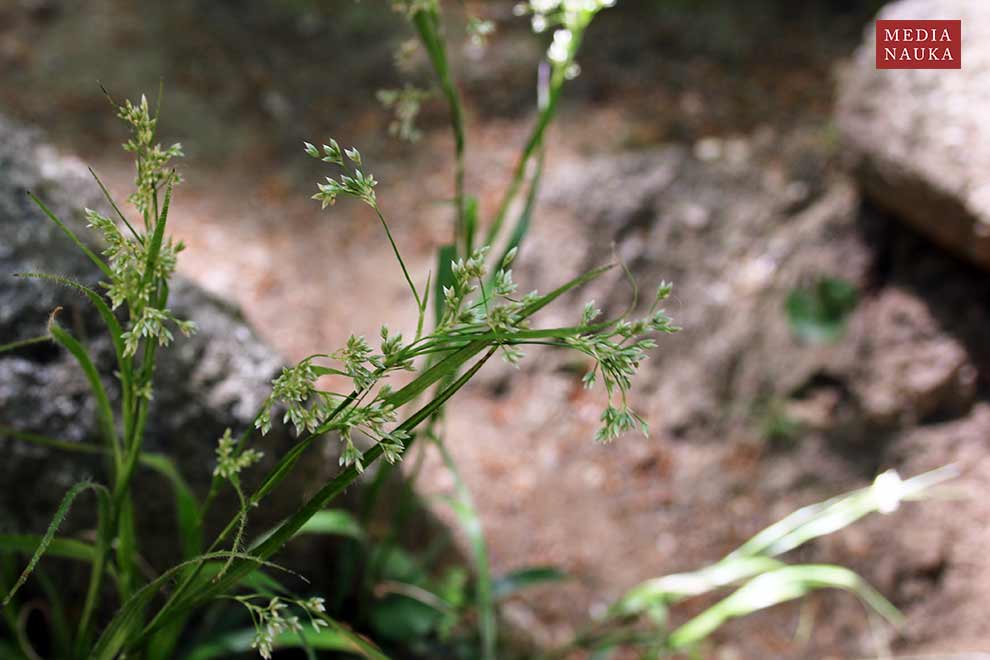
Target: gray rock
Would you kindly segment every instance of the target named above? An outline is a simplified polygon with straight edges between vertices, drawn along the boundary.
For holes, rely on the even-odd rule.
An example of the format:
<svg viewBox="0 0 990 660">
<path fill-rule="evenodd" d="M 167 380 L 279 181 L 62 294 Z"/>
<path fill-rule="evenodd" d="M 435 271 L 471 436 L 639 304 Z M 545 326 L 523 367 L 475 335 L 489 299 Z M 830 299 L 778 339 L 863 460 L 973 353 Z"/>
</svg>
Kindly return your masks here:
<svg viewBox="0 0 990 660">
<path fill-rule="evenodd" d="M 81 236 L 88 234 L 81 217 L 83 207 L 101 208 L 100 191 L 80 162 L 62 158 L 38 140 L 35 133 L 0 118 L 0 343 L 44 334 L 47 316 L 61 305 L 60 322 L 86 343 L 112 397 L 117 395 L 112 349 L 93 307 L 74 291 L 45 282 L 14 278 L 14 272 L 56 272 L 95 287 L 101 274 L 30 200 L 25 192 L 30 189 Z M 191 338 L 179 337 L 159 360 L 154 399 L 150 408 L 145 448 L 170 455 L 195 490 L 202 495 L 211 479 L 217 437 L 229 426 L 236 433 L 249 426 L 270 389 L 270 381 L 283 364 L 277 355 L 254 334 L 237 309 L 177 277 L 169 305 L 180 317 L 195 320 L 200 331 Z M 70 441 L 99 443 L 93 399 L 79 366 L 69 354 L 51 343 L 0 354 L 0 426 Z M 0 466 L 0 532 L 42 533 L 68 486 L 86 477 L 107 480 L 101 460 L 52 450 L 3 437 L 4 460 Z M 171 491 L 163 478 L 144 470 L 136 476 L 137 497 L 141 502 L 143 544 L 152 559 L 166 560 L 177 546 Z M 269 525 L 299 503 L 302 491 L 335 471 L 335 443 L 328 443 L 329 456 L 314 447 L 315 466 L 299 466 L 306 475 L 285 489 L 286 493 L 252 515 L 252 526 Z M 265 454 L 269 466 L 294 440 L 289 431 L 277 424 L 270 435 L 253 441 Z M 86 503 L 77 505 L 67 525 L 78 527 L 92 522 Z M 218 506 L 215 524 L 231 513 L 232 500 Z"/>
<path fill-rule="evenodd" d="M 990 96 L 990 3 L 967 0 L 903 0 L 887 5 L 877 16 L 881 19 L 961 19 L 963 35 L 961 70 L 876 70 L 873 23 L 867 28 L 865 41 L 841 80 L 837 113 L 838 125 L 859 181 L 868 196 L 946 248 L 986 268 L 990 267 L 990 125 L 987 121 Z"/>
</svg>

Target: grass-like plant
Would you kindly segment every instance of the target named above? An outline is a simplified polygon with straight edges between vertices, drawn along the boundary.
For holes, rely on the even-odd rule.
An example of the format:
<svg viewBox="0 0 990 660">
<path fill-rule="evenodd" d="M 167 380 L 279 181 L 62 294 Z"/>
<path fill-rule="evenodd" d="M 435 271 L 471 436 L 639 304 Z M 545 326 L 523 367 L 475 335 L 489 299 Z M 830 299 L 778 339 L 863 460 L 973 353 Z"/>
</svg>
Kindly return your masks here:
<svg viewBox="0 0 990 660">
<path fill-rule="evenodd" d="M 59 324 L 56 309 L 43 336 L 1 345 L 2 352 L 49 340 L 69 352 L 83 370 L 96 401 L 102 444 L 78 444 L 3 427 L 3 435 L 56 449 L 106 456 L 106 479 L 72 486 L 43 536 L 0 535 L 0 550 L 30 555 L 15 581 L 4 585 L 3 612 L 13 642 L 0 647 L 6 657 L 37 657 L 18 613 L 18 593 L 31 578 L 50 596 L 53 653 L 62 658 L 170 658 L 180 654 L 202 660 L 255 648 L 266 659 L 279 647 L 342 651 L 373 658 L 385 657 L 379 645 L 329 616 L 321 594 L 295 594 L 278 577 L 295 573 L 274 563 L 279 552 L 299 534 L 335 533 L 364 545 L 371 543 L 359 519 L 327 507 L 369 468 L 377 468 L 364 508 L 373 511 L 382 481 L 416 442 L 430 442 L 438 449 L 457 486 L 451 503 L 470 543 L 475 582 L 469 603 L 463 603 L 463 572 L 437 588 L 391 579 L 386 588 L 441 611 L 440 629 L 449 629 L 470 609 L 478 643 L 466 655 L 490 659 L 499 655 L 497 601 L 515 589 L 562 576 L 549 568 L 531 568 L 496 579 L 488 562 L 483 529 L 472 498 L 442 437 L 443 407 L 496 353 L 517 364 L 527 346 L 547 346 L 580 352 L 590 364 L 585 385 L 602 384 L 608 397 L 596 438 L 605 443 L 630 430 L 646 432 L 646 423 L 630 409 L 627 396 L 639 366 L 656 344 L 652 336 L 678 330 L 660 307 L 672 287 L 661 282 L 648 312 L 634 318 L 635 300 L 621 317 L 604 320 L 589 302 L 568 327 L 537 327 L 534 322 L 543 308 L 610 270 L 609 264 L 581 275 L 546 294 L 519 295 L 510 267 L 529 230 L 542 175 L 545 137 L 567 80 L 577 74 L 576 59 L 586 28 L 610 0 L 534 0 L 520 6 L 538 32 L 554 30 L 540 78 L 538 115 L 493 218 L 480 221 L 477 200 L 466 188 L 467 140 L 463 105 L 453 78 L 438 0 L 404 0 L 393 4 L 408 16 L 428 57 L 450 115 L 455 147 L 452 240 L 438 251 L 436 271 L 423 278 L 408 271 L 376 191 L 377 182 L 356 148 L 343 148 L 334 140 L 304 144 L 306 154 L 333 169 L 312 196 L 325 208 L 346 197 L 365 204 L 381 227 L 401 269 L 417 314 L 416 327 L 401 333 L 383 326 L 375 343 L 352 335 L 343 347 L 307 357 L 275 378 L 271 394 L 247 429 L 230 429 L 218 440 L 211 489 L 194 494 L 169 457 L 144 451 L 144 431 L 152 406 L 154 367 L 176 332 L 193 333 L 196 325 L 168 311 L 169 286 L 182 245 L 167 238 L 167 223 L 174 187 L 180 181 L 170 162 L 183 154 L 179 145 L 164 148 L 156 142 L 158 115 L 144 99 L 115 106 L 133 134 L 124 147 L 135 155 L 137 176 L 130 202 L 138 220 L 132 222 L 98 179 L 114 216 L 86 210 L 89 225 L 102 241 L 98 254 L 32 194 L 34 201 L 103 274 L 102 291 L 44 272 L 23 274 L 77 290 L 95 307 L 112 342 L 116 361 L 113 374 L 101 373 L 84 344 Z M 894 616 L 887 602 L 838 567 L 786 567 L 773 557 L 819 534 L 833 531 L 891 500 L 889 483 L 882 497 L 877 489 L 789 517 L 717 564 L 695 574 L 651 581 L 632 591 L 564 651 L 632 646 L 653 654 L 690 647 L 728 619 L 827 585 L 856 590 L 882 613 Z M 175 545 L 183 560 L 150 576 L 140 569 L 133 486 L 138 469 L 154 469 L 167 477 L 174 488 L 181 534 Z M 247 540 L 247 519 L 276 489 L 285 488 L 316 443 L 340 442 L 340 471 L 308 497 L 297 511 L 258 539 Z M 45 555 L 80 561 L 90 568 L 87 593 L 74 622 L 36 566 Z M 698 618 L 671 632 L 634 626 L 642 616 L 666 622 L 666 608 L 684 598 L 747 580 L 741 589 Z M 221 604 L 239 608 L 253 625 L 248 631 L 224 631 L 191 644 L 185 632 L 195 625 L 194 614 Z M 265 448 L 263 436 L 277 423 L 292 425 L 299 437 L 251 491 L 242 486 L 241 474 L 257 465 Z M 97 499 L 98 527 L 91 540 L 60 536 L 58 531 L 78 495 L 89 492 Z M 415 139 L 414 114 L 427 93 L 409 87 L 380 94 L 397 113 L 394 133 Z M 209 541 L 203 520 L 225 487 L 236 493 L 239 509 Z M 322 389 L 320 379 L 328 374 L 351 384 L 340 392 Z M 469 29 L 477 40 L 491 33 L 490 23 L 471 17 Z M 896 490 L 897 498 L 916 495 L 931 477 Z M 112 401 L 104 382 L 111 377 L 119 380 L 120 401 Z M 375 566 L 386 562 L 381 553 L 372 553 Z M 401 387 L 389 382 L 401 373 Z"/>
<path fill-rule="evenodd" d="M 245 590 L 261 568 L 277 568 L 270 559 L 380 457 L 394 464 L 449 401 L 497 351 L 517 363 L 525 346 L 546 345 L 581 351 L 594 361 L 586 383 L 600 379 L 610 395 L 598 439 L 611 440 L 629 429 L 645 430 L 645 423 L 629 409 L 626 396 L 637 368 L 656 343 L 647 335 L 677 330 L 657 306 L 671 291 L 662 284 L 653 307 L 644 318 L 600 320 L 592 304 L 569 327 L 533 328 L 530 320 L 545 306 L 610 269 L 608 265 L 575 278 L 547 294 L 518 295 L 510 267 L 521 239 L 521 232 L 494 261 L 489 253 L 541 141 L 579 39 L 564 44 L 558 35 L 550 51 L 553 65 L 548 101 L 513 178 L 506 200 L 487 233 L 488 240 L 475 246 L 473 206 L 463 191 L 463 120 L 459 109 L 452 114 L 458 139 L 456 212 L 457 242 L 443 252 L 435 287 L 417 284 L 406 267 L 377 198 L 375 177 L 367 173 L 357 148 L 341 149 L 333 139 L 320 147 L 307 143 L 305 152 L 341 171 L 320 184 L 315 197 L 325 207 L 346 196 L 367 204 L 381 224 L 403 272 L 418 313 L 418 323 L 410 339 L 383 326 L 377 348 L 361 336 L 351 336 L 341 349 L 311 356 L 280 374 L 253 427 L 219 438 L 213 485 L 201 503 L 185 488 L 189 510 L 181 544 L 188 558 L 146 581 L 137 569 L 138 546 L 132 490 L 135 472 L 141 461 L 181 479 L 165 457 L 143 454 L 144 431 L 153 394 L 153 377 L 160 350 L 172 343 L 174 329 L 186 334 L 196 331 L 193 322 L 177 318 L 168 309 L 169 285 L 181 247 L 166 236 L 168 214 L 177 177 L 169 162 L 182 154 L 179 144 L 165 149 L 155 141 L 158 119 L 145 98 L 117 106 L 118 115 L 131 127 L 132 137 L 124 147 L 136 155 L 136 189 L 129 199 L 141 221 L 133 223 L 107 193 L 115 218 L 87 209 L 88 225 L 102 237 L 101 255 L 96 253 L 36 197 L 31 198 L 103 273 L 102 292 L 56 275 L 25 274 L 78 289 L 97 310 L 113 343 L 121 397 L 115 409 L 86 346 L 60 325 L 53 311 L 46 336 L 72 354 L 83 370 L 96 399 L 103 445 L 72 447 L 76 450 L 108 454 L 108 483 L 84 482 L 70 489 L 28 563 L 2 601 L 7 609 L 46 553 L 82 559 L 90 564 L 89 588 L 75 629 L 60 631 L 66 657 L 170 657 L 191 614 L 212 601 L 229 598 L 247 610 L 256 626 L 254 644 L 265 658 L 285 633 L 304 635 L 299 617 L 308 618 L 317 637 L 329 627 L 353 649 L 371 656 L 381 655 L 375 646 L 327 617 L 320 597 L 299 598 Z M 339 439 L 341 471 L 263 539 L 248 547 L 244 539 L 246 517 L 290 476 L 308 448 L 329 436 Z M 262 453 L 255 446 L 279 414 L 301 437 L 250 494 L 240 487 L 240 474 L 257 462 Z M 459 107 L 448 72 L 437 5 L 431 1 L 403 5 L 422 37 L 454 109 Z M 92 544 L 56 535 L 75 498 L 88 490 L 98 499 L 99 526 Z M 239 511 L 209 544 L 199 542 L 205 513 L 222 487 L 231 486 L 242 504 Z M 543 13 L 579 34 L 601 6 L 582 2 L 580 8 L 561 7 Z M 96 625 L 105 582 L 115 588 L 118 609 L 101 631 Z M 349 392 L 320 390 L 317 379 L 330 373 L 351 381 Z M 414 378 L 396 390 L 387 381 L 398 372 L 413 372 Z M 68 444 L 21 433 L 14 436 L 66 449 Z M 14 627 L 21 654 L 32 656 L 29 640 Z M 433 328 L 426 330 L 431 291 L 435 297 Z M 494 634 L 485 631 L 486 656 L 494 654 Z M 16 350 L 26 342 L 14 342 L 3 349 Z M 15 539 L 21 549 L 30 539 Z"/>
</svg>

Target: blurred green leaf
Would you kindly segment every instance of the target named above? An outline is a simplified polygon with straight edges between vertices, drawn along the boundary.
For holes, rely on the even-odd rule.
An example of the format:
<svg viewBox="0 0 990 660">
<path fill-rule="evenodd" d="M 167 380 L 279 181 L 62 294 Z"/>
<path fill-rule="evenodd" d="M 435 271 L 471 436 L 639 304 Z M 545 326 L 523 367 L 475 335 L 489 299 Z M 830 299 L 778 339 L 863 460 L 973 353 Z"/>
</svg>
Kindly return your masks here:
<svg viewBox="0 0 990 660">
<path fill-rule="evenodd" d="M 496 579 L 493 585 L 493 594 L 496 599 L 501 599 L 527 588 L 538 585 L 566 580 L 570 578 L 568 574 L 550 566 L 535 566 L 521 569 L 508 573 Z"/>
<path fill-rule="evenodd" d="M 173 461 L 165 455 L 144 453 L 140 457 L 141 463 L 165 477 L 171 486 L 174 494 L 177 518 L 183 550 L 183 559 L 194 557 L 199 551 L 202 540 L 202 531 L 199 525 L 200 509 L 199 503 L 195 496 Z"/>
<path fill-rule="evenodd" d="M 297 535 L 308 534 L 331 535 L 348 537 L 360 541 L 364 540 L 365 536 L 363 528 L 354 516 L 348 511 L 337 509 L 330 509 L 319 512 L 302 526 Z"/>
<path fill-rule="evenodd" d="M 495 610 L 493 586 L 491 576 L 491 570 L 483 526 L 467 485 L 461 475 L 452 456 L 443 442 L 438 440 L 435 444 L 441 454 L 448 471 L 454 481 L 455 495 L 449 498 L 449 502 L 457 517 L 460 525 L 469 542 L 476 575 L 475 585 L 479 635 L 482 641 L 482 654 L 484 658 L 494 658 L 496 653 L 498 630 L 498 622 Z"/>
<path fill-rule="evenodd" d="M 399 594 L 390 594 L 383 599 L 377 602 L 371 612 L 371 626 L 377 637 L 397 642 L 402 642 L 422 638 L 430 634 L 443 617 L 443 613 L 419 600 Z"/>
<path fill-rule="evenodd" d="M 452 262 L 457 259 L 457 250 L 455 245 L 442 245 L 437 252 L 437 275 L 435 281 L 434 301 L 435 323 L 439 323 L 443 313 L 445 302 L 445 297 L 443 293 L 444 287 L 449 287 L 453 282 Z"/>
<path fill-rule="evenodd" d="M 785 306 L 792 333 L 798 338 L 809 343 L 826 343 L 835 341 L 841 337 L 844 332 L 848 318 L 858 303 L 858 293 L 852 284 L 842 279 L 827 277 L 821 277 L 810 287 L 795 289 L 788 295 Z"/>
<path fill-rule="evenodd" d="M 815 590 L 830 588 L 842 589 L 856 594 L 867 604 L 892 623 L 899 623 L 902 618 L 898 610 L 856 574 L 845 568 L 829 565 L 798 565 L 779 568 L 756 576 L 732 594 L 672 632 L 668 640 L 671 647 L 675 649 L 690 646 L 704 639 L 728 620 L 747 615 L 783 602 L 800 598 Z"/>
</svg>

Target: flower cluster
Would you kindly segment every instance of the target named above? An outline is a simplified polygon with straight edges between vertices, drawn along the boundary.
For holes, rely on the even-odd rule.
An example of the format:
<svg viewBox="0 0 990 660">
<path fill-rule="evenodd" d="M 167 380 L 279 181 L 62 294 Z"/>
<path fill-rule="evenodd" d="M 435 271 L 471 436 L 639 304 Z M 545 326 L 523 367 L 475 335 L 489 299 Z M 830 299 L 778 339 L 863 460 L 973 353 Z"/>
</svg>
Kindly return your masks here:
<svg viewBox="0 0 990 660">
<path fill-rule="evenodd" d="M 512 334 L 528 328 L 528 322 L 521 312 L 538 297 L 535 291 L 520 298 L 511 297 L 518 288 L 512 277 L 510 266 L 517 252 L 516 247 L 509 250 L 490 280 L 486 258 L 489 248 L 483 247 L 476 250 L 466 259 L 459 259 L 451 263 L 452 283 L 442 288 L 445 303 L 444 312 L 438 325 L 438 332 L 462 332 L 486 328 L 499 337 L 504 336 L 505 341 L 498 342 L 505 358 L 512 364 L 517 364 L 523 356 L 522 351 L 510 341 Z M 479 297 L 469 300 L 470 295 L 479 291 Z"/>
<path fill-rule="evenodd" d="M 124 148 L 135 153 L 138 173 L 137 190 L 131 199 L 145 218 L 146 233 L 141 235 L 122 219 L 131 233 L 126 235 L 117 223 L 97 211 L 85 209 L 88 226 L 101 234 L 105 246 L 103 250 L 110 272 L 110 281 L 103 283 L 114 309 L 126 304 L 129 314 L 129 325 L 122 334 L 125 356 L 134 356 L 142 339 L 156 342 L 161 346 L 167 346 L 173 339 L 170 324 L 187 336 L 195 331 L 195 323 L 175 317 L 159 299 L 161 282 L 167 282 L 174 274 L 178 253 L 184 249 L 183 243 L 168 239 L 153 248 L 148 232 L 152 231 L 149 220 L 155 211 L 154 204 L 158 188 L 170 177 L 175 181 L 176 174 L 165 169 L 169 159 L 182 153 L 178 144 L 165 151 L 158 145 L 152 145 L 156 120 L 150 117 L 146 98 L 142 97 L 140 104 L 135 105 L 128 101 L 119 108 L 119 115 L 132 125 L 132 136 Z"/>
<path fill-rule="evenodd" d="M 657 305 L 671 295 L 672 286 L 664 281 L 658 288 L 654 304 L 647 317 L 633 321 L 621 320 L 613 325 L 606 332 L 582 334 L 565 339 L 568 345 L 593 359 L 595 365 L 581 378 L 584 385 L 590 389 L 600 377 L 609 397 L 609 403 L 600 418 L 602 425 L 596 435 L 596 441 L 609 442 L 625 432 L 638 429 L 646 436 L 647 428 L 645 421 L 629 408 L 626 398 L 632 379 L 649 350 L 656 348 L 656 341 L 644 335 L 651 333 L 671 334 L 680 330 L 662 310 L 657 310 Z M 590 327 L 601 311 L 590 301 L 585 307 L 582 317 L 582 327 Z M 613 403 L 618 397 L 618 404 Z"/>
<path fill-rule="evenodd" d="M 371 174 L 365 174 L 355 167 L 353 175 L 341 174 L 339 180 L 326 176 L 326 183 L 317 183 L 318 192 L 311 197 L 321 202 L 322 208 L 333 205 L 339 195 L 348 195 L 357 198 L 375 208 L 376 202 L 374 188 L 378 183 Z M 346 169 L 347 165 L 344 156 L 355 166 L 360 167 L 362 163 L 361 155 L 356 148 L 341 150 L 338 144 L 334 139 L 329 139 L 330 145 L 322 144 L 322 152 L 314 145 L 308 142 L 304 142 L 305 150 L 308 155 L 319 160 L 339 166 Z"/>
<path fill-rule="evenodd" d="M 247 449 L 237 454 L 237 442 L 232 438 L 231 431 L 228 427 L 218 442 L 218 446 L 216 450 L 217 464 L 213 472 L 214 476 L 219 476 L 229 481 L 233 480 L 241 471 L 258 462 L 263 456 L 262 452 L 252 449 Z"/>
<path fill-rule="evenodd" d="M 480 48 L 485 46 L 490 35 L 494 33 L 495 29 L 495 25 L 492 21 L 479 18 L 475 16 L 470 16 L 467 21 L 466 29 L 471 41 L 473 45 Z"/>
<path fill-rule="evenodd" d="M 153 212 L 155 194 L 169 176 L 174 176 L 167 170 L 170 159 L 183 156 L 182 146 L 177 143 L 166 149 L 154 142 L 157 123 L 157 117 L 151 116 L 147 99 L 143 94 L 140 103 L 135 105 L 128 99 L 118 109 L 118 116 L 132 126 L 132 137 L 123 145 L 124 149 L 135 154 L 137 167 L 136 190 L 128 199 L 139 211 L 147 223 Z"/>
<path fill-rule="evenodd" d="M 350 335 L 345 346 L 331 354 L 332 358 L 338 361 L 343 365 L 345 374 L 352 380 L 356 389 L 363 391 L 375 382 L 373 371 L 384 367 L 383 356 L 376 355 L 371 347 L 363 336 Z"/>
<path fill-rule="evenodd" d="M 392 457 L 389 462 L 394 462 L 401 454 L 405 446 L 404 442 L 409 438 L 409 434 L 400 429 L 386 430 L 386 425 L 396 421 L 396 411 L 383 397 L 379 396 L 370 405 L 347 407 L 326 423 L 326 430 L 338 432 L 344 447 L 339 462 L 341 466 L 353 465 L 359 472 L 363 472 L 364 466 L 361 459 L 361 453 L 353 442 L 352 432 L 356 430 L 382 444 L 382 448 L 387 455 Z"/>
<path fill-rule="evenodd" d="M 314 597 L 303 600 L 276 596 L 271 598 L 265 606 L 256 605 L 254 600 L 265 598 L 259 595 L 235 597 L 249 612 L 255 629 L 255 634 L 251 647 L 257 649 L 262 658 L 270 660 L 279 636 L 287 632 L 298 633 L 302 631 L 302 625 L 298 616 L 290 614 L 290 605 L 300 609 L 308 619 L 315 632 L 319 633 L 321 627 L 326 627 L 324 598 Z"/>
<path fill-rule="evenodd" d="M 547 54 L 548 59 L 555 69 L 566 78 L 574 78 L 579 74 L 580 68 L 574 60 L 578 49 L 581 35 L 598 12 L 615 4 L 615 0 L 530 0 L 514 6 L 515 15 L 530 15 L 533 31 L 541 34 L 551 27 L 556 27 Z"/>
<path fill-rule="evenodd" d="M 409 142 L 417 142 L 422 136 L 422 132 L 414 125 L 423 101 L 431 95 L 429 91 L 417 88 L 407 83 L 402 89 L 387 89 L 379 90 L 377 97 L 384 107 L 393 111 L 394 117 L 388 128 L 390 135 Z"/>
<path fill-rule="evenodd" d="M 549 27 L 560 26 L 566 29 L 583 29 L 597 13 L 603 9 L 614 6 L 616 0 L 530 0 L 526 2 L 520 2 L 514 6 L 514 14 L 519 15 L 531 15 L 533 30 L 538 33 L 543 32 Z"/>
<path fill-rule="evenodd" d="M 452 282 L 442 287 L 442 292 L 444 299 L 444 312 L 438 325 L 438 331 L 450 328 L 458 324 L 469 324 L 478 322 L 482 318 L 476 306 L 469 305 L 465 306 L 468 296 L 476 291 L 488 272 L 486 261 L 488 246 L 476 250 L 466 259 L 461 258 L 451 262 Z"/>
<path fill-rule="evenodd" d="M 356 430 L 380 443 L 386 460 L 393 463 L 400 458 L 410 434 L 400 429 L 388 430 L 386 426 L 396 421 L 395 408 L 387 401 L 392 392 L 387 386 L 382 386 L 370 404 L 360 405 L 362 396 L 392 371 L 413 370 L 413 363 L 404 353 L 406 347 L 401 334 L 391 332 L 384 325 L 380 332 L 380 348 L 377 353 L 363 337 L 351 335 L 344 347 L 330 354 L 312 355 L 291 368 L 287 366 L 273 382 L 272 392 L 255 424 L 265 435 L 270 431 L 273 411 L 277 404 L 285 407 L 283 422 L 292 424 L 298 433 L 336 431 L 344 445 L 339 464 L 346 466 L 354 465 L 358 471 L 364 471 L 360 451 L 353 441 L 352 432 Z M 319 377 L 328 374 L 348 377 L 354 385 L 354 393 L 347 397 L 337 393 L 318 389 L 316 382 Z M 341 369 L 315 364 L 316 359 L 330 359 L 340 363 Z"/>
</svg>

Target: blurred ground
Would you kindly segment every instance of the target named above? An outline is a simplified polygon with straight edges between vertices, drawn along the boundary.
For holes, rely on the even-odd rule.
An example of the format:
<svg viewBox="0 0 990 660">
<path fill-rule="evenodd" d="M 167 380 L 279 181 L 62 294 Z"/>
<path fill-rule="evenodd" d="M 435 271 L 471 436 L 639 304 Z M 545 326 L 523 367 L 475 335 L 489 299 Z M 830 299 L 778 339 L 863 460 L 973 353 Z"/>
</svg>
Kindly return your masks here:
<svg viewBox="0 0 990 660">
<path fill-rule="evenodd" d="M 580 389 L 575 367 L 552 355 L 537 355 L 517 377 L 499 365 L 454 404 L 448 425 L 452 449 L 477 497 L 497 571 L 547 562 L 564 568 L 577 579 L 510 603 L 506 616 L 544 643 L 559 642 L 610 599 L 644 578 L 703 565 L 791 509 L 867 482 L 876 469 L 893 463 L 913 473 L 963 456 L 978 462 L 987 415 L 983 375 L 961 389 L 938 369 L 975 349 L 972 337 L 934 351 L 925 407 L 883 379 L 898 380 L 898 365 L 866 358 L 871 341 L 882 349 L 899 344 L 911 363 L 921 337 L 939 339 L 963 308 L 928 309 L 931 291 L 909 276 L 928 257 L 941 281 L 970 292 L 984 280 L 941 254 L 929 257 L 924 245 L 860 203 L 850 183 L 838 172 L 831 116 L 834 65 L 853 50 L 876 2 L 630 2 L 604 13 L 588 37 L 582 76 L 567 89 L 562 118 L 552 133 L 547 194 L 516 275 L 522 289 L 547 288 L 609 258 L 612 241 L 646 283 L 664 276 L 679 285 L 670 312 L 687 330 L 664 347 L 638 400 L 656 432 L 650 440 L 631 437 L 606 448 L 591 443 L 599 398 Z M 185 178 L 172 213 L 172 231 L 189 245 L 179 269 L 211 290 L 238 301 L 260 332 L 291 360 L 339 346 L 351 332 L 374 336 L 380 323 L 409 328 L 414 311 L 379 226 L 361 205 L 342 203 L 322 214 L 308 196 L 320 168 L 301 154 L 301 142 L 332 136 L 359 147 L 379 181 L 378 196 L 413 272 L 424 279 L 436 247 L 449 239 L 450 146 L 441 103 L 428 104 L 421 122 L 425 138 L 415 146 L 396 144 L 385 135 L 388 117 L 372 98 L 376 88 L 400 84 L 390 53 L 408 34 L 381 2 L 348 5 L 258 2 L 245 12 L 239 3 L 186 0 L 135 7 L 122 0 L 94 0 L 81 7 L 52 0 L 26 0 L 0 8 L 0 102 L 5 112 L 45 128 L 60 147 L 91 162 L 116 191 L 126 191 L 131 173 L 97 81 L 119 98 L 154 89 L 160 76 L 166 81 L 163 136 L 186 145 Z M 944 613 L 971 604 L 988 577 L 961 557 L 980 540 L 965 529 L 987 525 L 986 512 L 966 503 L 966 523 L 947 523 L 946 505 L 928 504 L 923 518 L 914 508 L 815 545 L 802 558 L 851 562 L 915 617 L 902 647 L 939 650 L 990 636 L 984 624 Z M 487 14 L 508 21 L 485 54 L 464 46 L 462 71 L 470 118 L 468 181 L 489 217 L 529 126 L 539 42 L 512 15 L 509 3 L 482 3 Z M 721 637 L 721 657 L 845 657 L 874 651 L 871 625 L 851 597 L 827 594 L 731 626 Z M 818 271 L 844 276 L 871 292 L 839 347 L 805 351 L 788 337 L 780 303 L 790 287 Z M 784 451 L 765 438 L 766 401 L 803 404 L 809 430 Z M 893 395 L 892 411 L 926 409 L 919 419 L 887 421 L 856 388 Z M 418 483 L 426 496 L 448 490 L 449 480 L 432 458 Z M 607 281 L 591 293 L 617 310 L 627 292 Z M 936 446 L 910 436 L 927 423 L 952 439 Z M 583 297 L 546 318 L 568 318 Z M 984 375 L 985 357 L 978 350 L 971 366 Z M 983 316 L 965 325 L 978 337 Z"/>
</svg>

